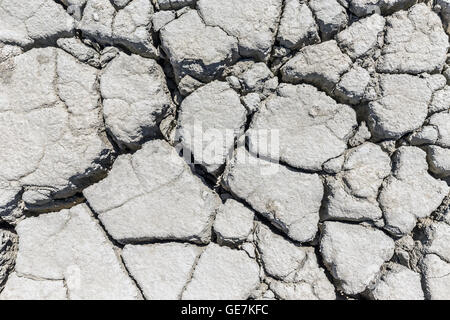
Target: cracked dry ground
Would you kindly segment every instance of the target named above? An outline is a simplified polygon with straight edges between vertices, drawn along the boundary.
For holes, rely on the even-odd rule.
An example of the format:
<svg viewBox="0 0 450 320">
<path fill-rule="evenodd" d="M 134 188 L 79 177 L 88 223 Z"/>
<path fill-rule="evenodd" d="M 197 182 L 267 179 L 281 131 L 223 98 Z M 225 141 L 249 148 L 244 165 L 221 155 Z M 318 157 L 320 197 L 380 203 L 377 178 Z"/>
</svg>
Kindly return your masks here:
<svg viewBox="0 0 450 320">
<path fill-rule="evenodd" d="M 450 0 L 19 0 L 0 0 L 0 283 L 0 299 L 450 299 L 450 68 L 449 64 Z M 219 145 L 219 158 L 207 153 L 209 145 L 192 139 L 200 124 L 200 135 L 210 130 L 232 136 Z M 278 139 L 264 148 L 265 133 L 278 132 Z"/>
</svg>

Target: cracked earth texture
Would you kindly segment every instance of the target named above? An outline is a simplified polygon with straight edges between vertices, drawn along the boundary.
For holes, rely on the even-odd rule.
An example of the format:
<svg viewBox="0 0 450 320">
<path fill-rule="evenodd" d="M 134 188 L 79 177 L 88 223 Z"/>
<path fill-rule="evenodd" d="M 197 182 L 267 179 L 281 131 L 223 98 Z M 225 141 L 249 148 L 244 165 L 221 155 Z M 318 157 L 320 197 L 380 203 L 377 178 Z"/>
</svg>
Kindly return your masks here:
<svg viewBox="0 0 450 320">
<path fill-rule="evenodd" d="M 0 0 L 0 299 L 450 299 L 450 0 L 16 0 Z"/>
</svg>

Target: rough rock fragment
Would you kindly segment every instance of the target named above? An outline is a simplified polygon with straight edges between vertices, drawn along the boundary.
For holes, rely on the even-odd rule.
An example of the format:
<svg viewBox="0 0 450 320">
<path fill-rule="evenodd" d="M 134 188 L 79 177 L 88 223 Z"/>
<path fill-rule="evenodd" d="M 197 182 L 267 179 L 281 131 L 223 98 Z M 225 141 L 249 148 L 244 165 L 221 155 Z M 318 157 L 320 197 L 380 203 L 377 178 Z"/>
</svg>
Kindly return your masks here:
<svg viewBox="0 0 450 320">
<path fill-rule="evenodd" d="M 394 241 L 379 230 L 360 225 L 347 224 L 338 222 L 325 222 L 323 226 L 322 235 L 320 243 L 320 249 L 324 262 L 331 273 L 336 280 L 339 287 L 347 294 L 356 294 L 364 291 L 380 270 L 383 263 L 391 258 L 394 252 Z"/>
<path fill-rule="evenodd" d="M 421 275 L 401 265 L 390 263 L 379 279 L 369 293 L 369 297 L 376 300 L 424 300 L 424 295 L 421 284 Z"/>
<path fill-rule="evenodd" d="M 269 219 L 277 227 L 284 232 L 291 238 L 297 241 L 304 242 L 313 240 L 317 232 L 317 224 L 319 220 L 319 214 L 323 193 L 323 186 L 318 174 L 308 174 L 292 171 L 279 164 L 259 159 L 248 153 L 244 147 L 239 147 L 236 151 L 234 156 L 228 165 L 223 176 L 223 182 L 228 189 L 238 197 L 243 199 L 252 206 L 252 208 Z"/>
<path fill-rule="evenodd" d="M 324 93 L 309 85 L 301 85 L 281 84 L 277 90 L 277 94 L 270 97 L 264 102 L 259 111 L 254 117 L 248 132 L 250 150 L 272 160 L 278 161 L 278 155 L 280 160 L 294 167 L 309 170 L 320 171 L 325 162 L 342 154 L 346 148 L 347 142 L 357 125 L 355 113 L 349 106 L 338 104 Z M 267 135 L 272 134 L 271 130 L 275 130 L 279 137 L 279 141 L 267 141 Z M 274 148 L 278 149 L 276 154 L 271 154 Z"/>
<path fill-rule="evenodd" d="M 83 193 L 91 206 L 96 212 L 108 232 L 114 239 L 123 243 L 153 240 L 178 240 L 208 243 L 210 239 L 212 220 L 218 205 L 218 198 L 216 194 L 204 185 L 200 178 L 194 176 L 185 162 L 168 143 L 161 140 L 153 140 L 143 145 L 142 149 L 131 155 L 121 155 L 115 162 L 107 178 L 85 189 Z"/>
<path fill-rule="evenodd" d="M 177 243 L 167 243 L 165 244 L 143 245 L 129 245 L 125 246 L 122 255 L 125 265 L 142 290 L 146 299 L 151 300 L 172 300 L 179 299 L 184 287 L 188 280 L 195 264 L 197 258 L 203 250 L 193 245 Z"/>
<path fill-rule="evenodd" d="M 424 258 L 422 264 L 422 271 L 424 275 L 424 281 L 426 293 L 427 298 L 433 300 L 446 300 L 450 299 L 450 263 L 444 261 L 434 254 L 427 254 Z"/>
<path fill-rule="evenodd" d="M 167 24 L 172 21 L 176 18 L 175 12 L 173 11 L 160 11 L 153 14 L 152 19 L 152 27 L 155 32 L 157 32 L 163 27 Z"/>
<path fill-rule="evenodd" d="M 82 20 L 80 21 L 79 28 L 84 35 L 97 41 L 103 43 L 112 44 L 113 41 L 112 36 L 112 26 L 114 18 L 116 11 L 110 0 L 89 0 L 86 5 L 84 11 Z"/>
<path fill-rule="evenodd" d="M 437 15 L 425 4 L 421 3 L 414 6 L 408 11 L 400 11 L 387 18 L 387 29 L 385 37 L 385 44 L 382 51 L 382 55 L 377 62 L 377 68 L 378 72 L 419 74 L 425 72 L 431 73 L 435 71 L 441 70 L 445 62 L 447 51 L 449 46 L 448 35 L 444 32 L 441 21 Z"/>
<path fill-rule="evenodd" d="M 37 206 L 43 206 L 52 199 L 69 197 L 91 182 L 99 179 L 106 170 L 106 166 L 110 163 L 111 147 L 101 132 L 103 124 L 99 112 L 97 87 L 97 70 L 89 66 L 81 64 L 73 57 L 59 49 L 45 48 L 32 50 L 6 61 L 14 67 L 0 78 L 0 132 L 4 140 L 0 147 L 0 160 L 2 164 L 2 171 L 0 175 L 0 187 L 5 186 L 9 201 L 0 204 L 0 209 L 18 196 L 11 193 L 25 188 L 24 198 L 28 198 L 27 205 L 30 210 Z"/>
<path fill-rule="evenodd" d="M 12 65 L 10 64 L 3 65 L 4 62 L 9 60 L 9 59 L 19 55 L 23 53 L 23 49 L 21 47 L 14 45 L 10 45 L 0 42 L 0 64 L 2 64 L 2 69 L 0 69 L 4 72 L 5 70 L 12 69 Z"/>
<path fill-rule="evenodd" d="M 153 44 L 152 36 L 149 30 L 151 29 L 151 17 L 153 14 L 153 7 L 150 0 L 133 0 L 131 3 L 117 13 L 114 17 L 112 25 L 113 34 L 112 35 L 115 44 L 123 45 L 134 53 L 139 54 L 145 57 L 157 57 L 158 53 Z"/>
<path fill-rule="evenodd" d="M 229 244 L 236 244 L 244 242 L 250 235 L 253 229 L 254 217 L 254 213 L 243 205 L 235 200 L 231 199 L 228 199 L 223 206 L 219 207 L 213 227 L 219 243 Z"/>
<path fill-rule="evenodd" d="M 450 225 L 444 222 L 434 222 L 426 228 L 425 232 L 427 240 L 425 244 L 425 249 L 426 253 L 439 255 L 438 256 L 442 259 L 450 263 Z"/>
<path fill-rule="evenodd" d="M 347 55 L 343 54 L 337 45 L 335 40 L 331 40 L 323 43 L 309 46 L 302 48 L 299 53 L 287 62 L 281 69 L 283 81 L 291 83 L 307 82 L 313 84 L 326 91 L 331 92 L 335 86 L 340 80 L 341 76 L 350 69 L 351 64 L 351 60 Z"/>
<path fill-rule="evenodd" d="M 342 76 L 340 81 L 337 85 L 334 91 L 334 95 L 339 99 L 347 103 L 355 105 L 361 103 L 364 98 L 367 86 L 369 85 L 370 80 L 370 76 L 369 72 L 365 69 L 359 66 L 355 66 Z"/>
<path fill-rule="evenodd" d="M 430 167 L 430 171 L 437 175 L 439 177 L 444 178 L 450 176 L 450 148 L 444 148 L 437 146 L 427 146 L 427 159 Z"/>
<path fill-rule="evenodd" d="M 232 151 L 234 146 L 235 140 L 243 131 L 246 121 L 247 112 L 245 107 L 241 104 L 239 96 L 226 82 L 214 81 L 200 88 L 183 100 L 179 112 L 177 137 L 183 145 L 185 154 L 191 152 L 196 162 L 204 166 L 208 172 L 215 173 L 221 168 Z"/>
<path fill-rule="evenodd" d="M 431 116 L 429 120 L 429 125 L 435 128 L 438 134 L 438 136 L 435 143 L 439 146 L 446 148 L 450 148 L 450 108 L 445 112 L 437 113 Z"/>
<path fill-rule="evenodd" d="M 18 45 L 22 47 L 33 45 L 35 43 L 49 43 L 61 37 L 67 37 L 72 35 L 75 27 L 75 22 L 73 18 L 67 14 L 63 8 L 52 0 L 21 0 L 19 4 L 16 0 L 2 0 L 0 3 L 0 42 Z"/>
<path fill-rule="evenodd" d="M 413 145 L 416 146 L 428 144 L 435 144 L 438 138 L 438 131 L 435 127 L 427 125 L 428 126 L 424 126 L 413 133 L 408 137 L 408 141 Z"/>
<path fill-rule="evenodd" d="M 332 174 L 336 174 L 342 171 L 343 164 L 345 160 L 344 154 L 338 157 L 334 158 L 333 158 L 323 164 L 323 170 L 327 173 Z"/>
<path fill-rule="evenodd" d="M 432 92 L 425 79 L 404 74 L 400 75 L 394 75 L 386 74 L 380 76 L 379 86 L 380 86 L 379 96 L 368 105 L 368 123 L 373 135 L 377 139 L 397 139 L 404 135 L 417 129 L 423 125 L 428 113 L 428 105 L 432 96 Z"/>
<path fill-rule="evenodd" d="M 296 49 L 319 42 L 320 38 L 318 32 L 318 28 L 310 8 L 306 3 L 303 3 L 298 0 L 287 0 L 284 6 L 284 8 L 280 23 L 279 29 L 277 35 L 277 39 L 282 46 L 291 49 Z"/>
<path fill-rule="evenodd" d="M 359 125 L 358 129 L 355 134 L 349 141 L 349 145 L 352 147 L 356 147 L 362 144 L 371 138 L 371 134 L 365 122 L 364 121 Z"/>
<path fill-rule="evenodd" d="M 94 67 L 100 67 L 100 56 L 98 52 L 92 48 L 88 47 L 79 40 L 75 38 L 62 38 L 57 40 L 57 45 L 62 49 L 76 58 L 81 62 L 86 63 Z"/>
<path fill-rule="evenodd" d="M 215 244 L 210 244 L 201 255 L 196 266 L 191 280 L 187 285 L 182 295 L 182 299 L 189 300 L 196 299 L 203 299 L 212 300 L 216 299 L 235 300 L 240 300 L 247 299 L 260 283 L 259 272 L 259 267 L 255 260 L 251 259 L 244 251 L 231 249 L 227 247 L 221 247 Z"/>
<path fill-rule="evenodd" d="M 273 278 L 267 278 L 270 288 L 274 291 L 275 295 L 283 299 L 294 300 L 292 299 L 310 300 L 321 299 L 328 300 L 335 299 L 335 291 L 333 286 L 329 281 L 326 276 L 323 269 L 319 267 L 313 247 L 299 247 L 277 235 L 271 232 L 269 228 L 259 223 L 256 234 L 256 241 L 261 260 L 267 274 Z"/>
<path fill-rule="evenodd" d="M 352 149 L 346 154 L 342 172 L 335 176 L 328 177 L 326 180 L 329 193 L 326 200 L 325 211 L 325 218 L 355 221 L 371 220 L 375 221 L 382 218 L 382 212 L 377 202 L 378 191 L 381 186 L 383 179 L 387 177 L 391 171 L 390 158 L 380 147 L 372 143 L 366 143 L 356 148 Z"/>
<path fill-rule="evenodd" d="M 260 62 L 253 64 L 244 72 L 238 77 L 241 83 L 243 93 L 256 92 L 263 93 L 264 89 L 267 89 L 268 83 L 274 76 L 270 69 L 269 69 L 265 63 Z M 278 84 L 278 80 L 276 78 L 276 84 L 273 86 L 276 88 Z"/>
<path fill-rule="evenodd" d="M 413 230 L 416 224 L 416 219 L 426 217 L 439 207 L 445 196 L 449 193 L 449 188 L 445 182 L 437 180 L 428 174 L 428 165 L 426 161 L 426 153 L 417 147 L 401 147 L 394 155 L 394 170 L 392 175 L 386 180 L 379 197 L 379 202 L 382 209 L 386 223 L 385 228 L 390 232 L 398 236 L 406 234 Z"/>
<path fill-rule="evenodd" d="M 371 52 L 378 44 L 378 40 L 384 29 L 385 23 L 385 18 L 375 13 L 374 15 L 358 21 L 354 23 L 349 27 L 338 34 L 336 38 L 339 45 L 343 51 L 349 55 L 353 59 L 359 58 Z"/>
<path fill-rule="evenodd" d="M 348 17 L 345 8 L 341 6 L 337 0 L 310 0 L 308 3 L 312 10 L 319 26 L 321 34 L 322 40 L 325 41 L 332 39 L 338 32 L 346 27 L 348 23 Z"/>
<path fill-rule="evenodd" d="M 429 112 L 432 113 L 448 110 L 450 109 L 450 86 L 444 86 L 446 87 L 442 89 L 437 91 L 433 94 L 433 97 L 429 107 Z"/>
<path fill-rule="evenodd" d="M 226 33 L 218 27 L 212 27 L 204 24 L 198 13 L 194 10 L 190 10 L 177 19 L 169 23 L 160 30 L 161 46 L 166 53 L 174 69 L 175 75 L 179 82 L 185 75 L 193 76 L 193 78 L 206 81 L 210 81 L 219 75 L 227 65 L 233 64 L 236 60 L 238 56 L 237 40 Z"/>
<path fill-rule="evenodd" d="M 295 281 L 298 272 L 306 259 L 307 253 L 306 248 L 297 246 L 293 243 L 286 240 L 272 232 L 269 228 L 259 223 L 257 229 L 255 238 L 259 255 L 265 270 L 268 275 L 279 280 L 288 281 Z"/>
<path fill-rule="evenodd" d="M 111 133 L 115 141 L 121 148 L 138 149 L 143 142 L 147 139 L 156 137 L 160 134 L 159 125 L 161 121 L 165 116 L 171 105 L 171 100 L 162 68 L 152 59 L 148 59 L 135 55 L 127 55 L 121 52 L 107 67 L 101 77 L 100 88 L 103 99 L 103 111 L 107 130 Z"/>
<path fill-rule="evenodd" d="M 228 34 L 238 39 L 239 45 L 239 52 L 241 56 L 252 57 L 263 61 L 268 59 L 274 42 L 278 23 L 281 15 L 282 0 L 248 0 L 244 1 L 238 0 L 231 0 L 227 1 L 217 0 L 199 0 L 197 3 L 198 10 L 206 25 L 219 27 Z"/>
<path fill-rule="evenodd" d="M 29 218 L 22 221 L 18 224 L 16 229 L 20 240 L 15 269 L 16 275 L 45 280 L 41 283 L 34 282 L 37 293 L 48 290 L 48 280 L 64 280 L 67 287 L 68 299 L 139 299 L 141 295 L 124 269 L 107 237 L 100 226 L 92 216 L 88 207 L 83 204 L 70 209 Z M 22 294 L 12 289 L 21 290 L 21 286 L 15 286 L 14 282 L 18 279 L 12 278 L 13 283 L 8 291 L 11 296 Z M 9 279 L 5 287 L 9 287 Z"/>
<path fill-rule="evenodd" d="M 408 268 L 417 272 L 421 272 L 420 271 L 417 264 L 422 257 L 423 253 L 423 247 L 422 243 L 418 240 L 414 240 L 411 235 L 406 235 L 395 241 L 396 248 L 395 249 L 395 261 L 404 266 Z"/>
<path fill-rule="evenodd" d="M 83 17 L 80 23 L 79 28 L 84 35 L 102 44 L 110 45 L 112 44 L 125 46 L 129 50 L 134 53 L 139 54 L 145 57 L 157 57 L 158 53 L 153 44 L 152 36 L 150 32 L 151 26 L 151 18 L 153 14 L 153 7 L 150 0 L 135 0 L 131 2 L 122 9 L 117 11 L 109 0 L 89 0 L 84 11 Z"/>
<path fill-rule="evenodd" d="M 58 280 L 34 279 L 23 276 L 19 276 L 15 273 L 12 273 L 8 278 L 7 286 L 4 289 L 0 294 L 0 300 L 67 300 L 67 294 L 66 289 L 64 286 L 64 280 Z"/>
</svg>

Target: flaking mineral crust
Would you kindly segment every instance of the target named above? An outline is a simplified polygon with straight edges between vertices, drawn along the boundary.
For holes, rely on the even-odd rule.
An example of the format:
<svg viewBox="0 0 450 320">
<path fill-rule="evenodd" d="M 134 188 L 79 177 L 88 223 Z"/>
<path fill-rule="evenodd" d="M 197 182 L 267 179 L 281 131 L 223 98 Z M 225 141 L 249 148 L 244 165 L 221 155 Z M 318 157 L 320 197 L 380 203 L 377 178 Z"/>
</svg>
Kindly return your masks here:
<svg viewBox="0 0 450 320">
<path fill-rule="evenodd" d="M 277 300 L 392 299 L 450 299 L 450 0 L 0 0 L 0 239 L 0 300 L 21 299 L 63 300 L 68 299 L 273 299 Z"/>
</svg>

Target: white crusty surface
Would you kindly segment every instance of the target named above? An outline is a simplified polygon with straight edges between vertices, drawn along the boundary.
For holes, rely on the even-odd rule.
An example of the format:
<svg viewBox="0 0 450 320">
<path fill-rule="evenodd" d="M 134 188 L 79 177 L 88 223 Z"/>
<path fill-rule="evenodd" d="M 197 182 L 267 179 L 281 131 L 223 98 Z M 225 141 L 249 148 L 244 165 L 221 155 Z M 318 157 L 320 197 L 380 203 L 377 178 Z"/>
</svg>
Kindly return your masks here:
<svg viewBox="0 0 450 320">
<path fill-rule="evenodd" d="M 411 300 L 450 299 L 450 0 L 0 0 L 0 300 L 176 299 L 193 300 L 332 300 L 336 299 Z"/>
</svg>

